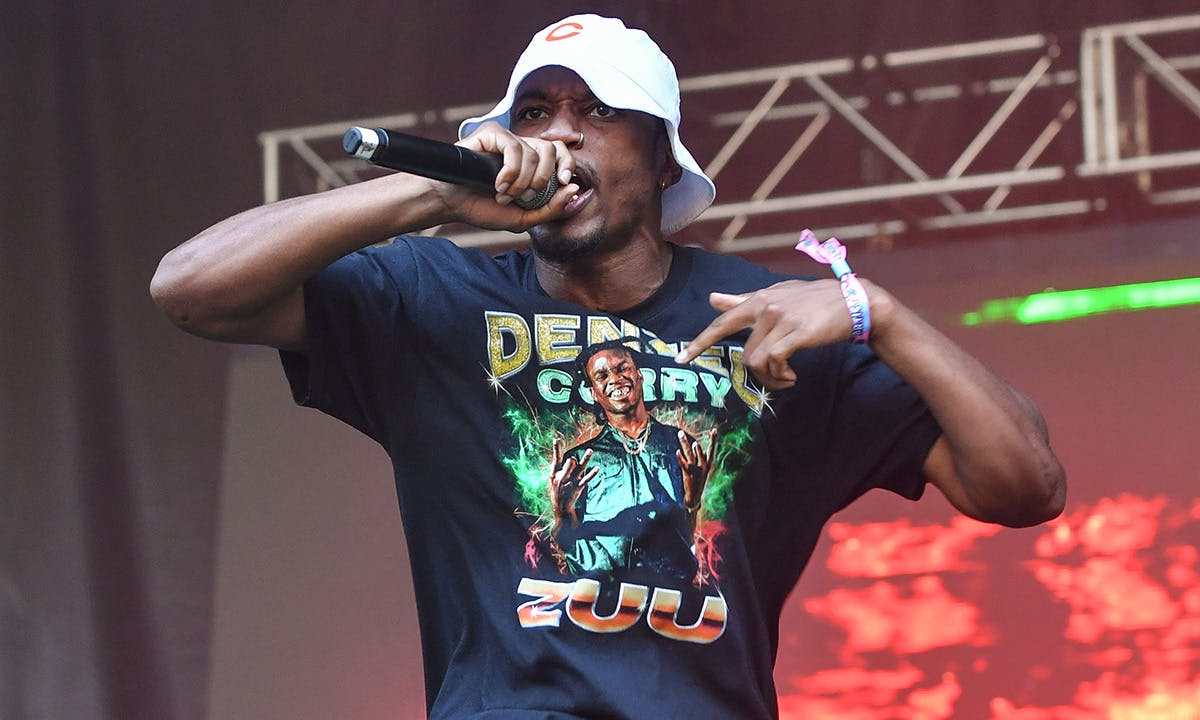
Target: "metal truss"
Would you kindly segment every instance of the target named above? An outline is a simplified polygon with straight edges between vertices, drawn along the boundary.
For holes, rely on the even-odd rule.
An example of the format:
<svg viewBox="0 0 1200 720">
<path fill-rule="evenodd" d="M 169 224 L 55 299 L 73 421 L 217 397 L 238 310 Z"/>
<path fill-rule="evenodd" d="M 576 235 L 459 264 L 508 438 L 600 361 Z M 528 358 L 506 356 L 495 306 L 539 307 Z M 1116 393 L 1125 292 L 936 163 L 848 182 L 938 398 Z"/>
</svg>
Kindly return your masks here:
<svg viewBox="0 0 1200 720">
<path fill-rule="evenodd" d="M 684 137 L 720 190 L 718 200 L 685 234 L 727 253 L 749 252 L 793 245 L 798 227 L 814 227 L 822 237 L 877 238 L 1107 213 L 1119 208 L 1200 207 L 1200 92 L 1193 80 L 1200 70 L 1200 14 L 1086 28 L 1075 45 L 1038 34 L 712 74 L 680 80 L 685 112 Z M 387 127 L 447 138 L 461 119 L 483 112 L 491 105 L 473 105 L 262 132 L 264 201 L 356 182 L 380 171 L 341 152 L 340 135 L 351 125 Z M 450 227 L 439 229 L 463 246 L 514 245 L 515 235 Z"/>
<path fill-rule="evenodd" d="M 1164 170 L 1200 167 L 1200 127 L 1195 122 L 1200 116 L 1200 91 L 1184 74 L 1200 70 L 1200 54 L 1166 58 L 1150 44 L 1168 35 L 1185 38 L 1194 50 L 1200 37 L 1200 15 L 1182 17 L 1092 28 L 1084 31 L 1081 49 L 1081 97 L 1084 109 L 1082 126 L 1084 161 L 1076 170 L 1082 176 L 1137 174 L 1139 190 L 1151 204 L 1158 205 L 1200 201 L 1200 183 L 1164 190 L 1155 187 Z M 1166 149 L 1156 148 L 1154 141 L 1158 127 L 1176 122 L 1188 114 L 1194 117 L 1184 117 L 1192 142 Z M 1178 103 L 1169 115 L 1154 117 L 1154 107 L 1149 100 L 1151 81 L 1159 83 Z M 1121 46 L 1133 52 L 1132 62 L 1122 60 Z"/>
</svg>

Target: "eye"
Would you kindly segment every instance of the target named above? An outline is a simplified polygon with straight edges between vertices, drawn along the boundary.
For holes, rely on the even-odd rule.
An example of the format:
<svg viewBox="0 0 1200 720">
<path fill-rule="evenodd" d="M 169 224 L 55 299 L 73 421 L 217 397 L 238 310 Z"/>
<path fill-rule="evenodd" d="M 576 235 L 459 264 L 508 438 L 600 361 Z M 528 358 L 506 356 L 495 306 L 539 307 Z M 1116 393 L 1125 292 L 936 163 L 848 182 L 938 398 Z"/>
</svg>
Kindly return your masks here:
<svg viewBox="0 0 1200 720">
<path fill-rule="evenodd" d="M 608 118 L 613 117 L 618 114 L 616 110 L 602 103 L 596 103 L 589 107 L 587 111 L 588 115 L 600 118 Z"/>
<path fill-rule="evenodd" d="M 543 108 L 536 106 L 529 106 L 518 109 L 514 117 L 519 121 L 533 121 L 545 118 L 546 114 Z"/>
</svg>

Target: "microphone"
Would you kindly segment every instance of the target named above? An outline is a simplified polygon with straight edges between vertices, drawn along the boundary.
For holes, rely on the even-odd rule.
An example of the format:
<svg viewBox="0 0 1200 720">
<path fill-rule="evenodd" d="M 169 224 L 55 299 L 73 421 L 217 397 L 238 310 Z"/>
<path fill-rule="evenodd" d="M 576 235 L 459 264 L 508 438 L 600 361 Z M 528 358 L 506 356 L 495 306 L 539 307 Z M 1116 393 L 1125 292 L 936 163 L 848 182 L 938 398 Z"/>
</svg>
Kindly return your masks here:
<svg viewBox="0 0 1200 720">
<path fill-rule="evenodd" d="M 347 154 L 370 162 L 378 166 L 488 192 L 495 193 L 495 179 L 503 165 L 502 155 L 478 152 L 459 146 L 382 128 L 368 128 L 355 126 L 347 130 L 343 137 L 343 148 Z M 512 203 L 523 209 L 532 210 L 546 205 L 559 187 L 557 176 L 552 175 L 548 184 L 530 202 L 515 198 Z"/>
</svg>

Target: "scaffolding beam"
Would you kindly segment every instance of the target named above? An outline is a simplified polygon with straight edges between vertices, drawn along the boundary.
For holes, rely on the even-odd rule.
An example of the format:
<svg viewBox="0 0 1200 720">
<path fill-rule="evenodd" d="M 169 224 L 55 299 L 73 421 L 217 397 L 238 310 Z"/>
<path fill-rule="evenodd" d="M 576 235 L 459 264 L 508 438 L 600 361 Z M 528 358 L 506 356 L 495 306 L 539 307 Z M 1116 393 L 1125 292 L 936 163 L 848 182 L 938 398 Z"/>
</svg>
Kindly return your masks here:
<svg viewBox="0 0 1200 720">
<path fill-rule="evenodd" d="M 794 244 L 794 234 L 771 229 L 779 225 L 822 226 L 846 239 L 955 229 L 1107 212 L 1134 187 L 1147 207 L 1200 207 L 1200 54 L 1200 13 L 1083 28 L 1077 57 L 1063 56 L 1058 37 L 1035 34 L 737 70 L 680 79 L 685 104 L 694 97 L 707 114 L 687 113 L 688 144 L 719 148 L 704 163 L 711 176 L 721 175 L 720 201 L 698 219 L 699 226 L 722 252 L 748 252 Z M 272 130 L 261 133 L 264 202 L 353 182 L 380 172 L 366 163 L 347 163 L 338 140 L 351 125 L 387 127 L 445 138 L 463 118 L 485 111 L 491 104 L 471 103 L 438 109 Z M 449 227 L 442 230 L 460 244 L 481 247 L 510 246 L 522 240 L 513 234 Z M 788 149 L 764 178 L 737 164 L 758 141 Z M 936 153 L 915 139 L 933 116 L 937 133 Z M 801 155 L 808 159 L 821 173 L 799 170 Z M 298 164 L 302 172 L 285 172 L 284 163 Z M 311 180 L 296 187 L 294 177 L 306 175 Z M 841 157 L 843 161 L 822 164 L 822 157 Z M 891 163 L 880 167 L 873 154 Z"/>
</svg>

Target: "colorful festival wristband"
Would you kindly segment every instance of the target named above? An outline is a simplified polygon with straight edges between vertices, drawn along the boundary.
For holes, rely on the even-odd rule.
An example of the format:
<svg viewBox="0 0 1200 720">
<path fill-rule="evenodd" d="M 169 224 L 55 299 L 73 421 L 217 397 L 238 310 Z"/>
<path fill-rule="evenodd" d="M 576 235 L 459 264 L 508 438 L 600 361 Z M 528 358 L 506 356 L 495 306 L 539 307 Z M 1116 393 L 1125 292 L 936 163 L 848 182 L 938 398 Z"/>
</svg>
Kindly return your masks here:
<svg viewBox="0 0 1200 720">
<path fill-rule="evenodd" d="M 841 290 L 849 312 L 852 323 L 852 342 L 861 344 L 868 342 L 870 330 L 870 314 L 867 293 L 846 261 L 846 248 L 835 238 L 831 238 L 820 244 L 810 229 L 804 229 L 801 234 L 800 240 L 795 249 L 805 253 L 818 262 L 830 265 L 841 285 Z"/>
</svg>

